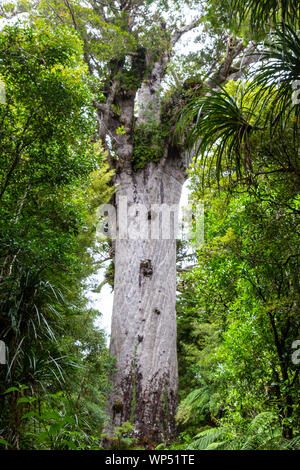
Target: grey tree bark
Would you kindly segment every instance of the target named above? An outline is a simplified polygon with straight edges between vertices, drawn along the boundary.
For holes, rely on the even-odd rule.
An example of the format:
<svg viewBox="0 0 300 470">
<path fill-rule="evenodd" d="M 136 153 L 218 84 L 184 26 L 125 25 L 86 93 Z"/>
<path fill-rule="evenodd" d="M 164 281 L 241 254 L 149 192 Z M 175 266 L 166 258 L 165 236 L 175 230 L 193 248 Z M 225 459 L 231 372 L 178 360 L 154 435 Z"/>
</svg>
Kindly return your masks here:
<svg viewBox="0 0 300 470">
<path fill-rule="evenodd" d="M 135 427 L 137 434 L 149 443 L 172 439 L 176 433 L 175 418 L 177 397 L 176 313 L 175 309 L 176 293 L 176 240 L 173 232 L 170 239 L 154 239 L 149 238 L 133 240 L 128 238 L 115 240 L 115 284 L 110 352 L 117 360 L 117 370 L 111 378 L 115 388 L 110 400 L 112 418 L 111 427 L 118 426 L 129 420 Z M 146 207 L 149 215 L 146 219 L 147 230 L 151 236 L 151 225 L 154 217 L 158 217 L 158 213 L 150 212 L 152 204 L 166 204 L 178 207 L 185 171 L 178 156 L 170 155 L 159 163 L 149 163 L 146 168 L 135 172 L 122 172 L 117 178 L 117 201 L 122 197 L 126 197 L 129 205 L 142 204 Z M 129 226 L 135 223 L 135 218 L 140 217 L 134 210 L 128 221 Z"/>
<path fill-rule="evenodd" d="M 152 239 L 150 234 L 145 239 L 117 238 L 114 244 L 115 277 L 114 282 L 114 300 L 111 335 L 110 354 L 116 358 L 116 370 L 111 377 L 113 388 L 109 401 L 108 412 L 111 418 L 108 434 L 112 434 L 114 427 L 128 421 L 132 423 L 138 438 L 148 446 L 163 440 L 171 441 L 176 435 L 175 419 L 177 400 L 177 387 L 178 381 L 176 339 L 176 240 L 174 236 L 167 239 Z M 171 145 L 170 139 L 166 139 L 163 155 L 158 163 L 151 162 L 143 169 L 134 169 L 132 162 L 134 151 L 133 135 L 135 127 L 153 120 L 160 122 L 160 87 L 170 56 L 171 49 L 163 54 L 152 66 L 151 72 L 142 78 L 139 90 L 125 89 L 117 80 L 113 81 L 105 104 L 94 103 L 98 110 L 100 127 L 99 134 L 103 142 L 109 137 L 117 159 L 111 158 L 111 166 L 116 172 L 114 182 L 116 186 L 115 206 L 118 210 L 121 198 L 126 196 L 128 205 L 142 204 L 149 215 L 146 219 L 147 229 L 151 230 L 151 222 L 159 215 L 151 214 L 151 204 L 165 204 L 178 207 L 183 183 L 186 176 L 186 169 L 178 149 Z M 128 225 L 132 227 L 137 224 L 139 217 L 135 210 L 129 216 Z M 139 118 L 134 118 L 134 106 L 137 102 L 139 106 Z M 112 103 L 120 109 L 118 117 L 112 110 Z M 124 133 L 120 135 L 116 131 L 120 126 L 124 126 Z M 149 66 L 150 57 L 145 55 L 145 65 Z M 179 38 L 182 33 L 178 33 L 175 39 Z"/>
</svg>

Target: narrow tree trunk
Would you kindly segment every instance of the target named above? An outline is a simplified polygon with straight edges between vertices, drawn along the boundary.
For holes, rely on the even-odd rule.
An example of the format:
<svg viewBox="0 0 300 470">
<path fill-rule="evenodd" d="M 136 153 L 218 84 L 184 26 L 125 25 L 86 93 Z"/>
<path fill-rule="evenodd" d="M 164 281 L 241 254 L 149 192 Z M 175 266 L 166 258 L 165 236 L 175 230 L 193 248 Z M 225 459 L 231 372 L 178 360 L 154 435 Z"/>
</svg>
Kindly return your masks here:
<svg viewBox="0 0 300 470">
<path fill-rule="evenodd" d="M 169 239 L 117 239 L 115 243 L 115 287 L 110 352 L 117 360 L 116 371 L 111 378 L 114 388 L 110 400 L 111 428 L 129 421 L 135 426 L 136 433 L 143 442 L 149 444 L 171 439 L 176 435 L 175 418 L 177 399 L 177 383 L 176 320 L 175 304 L 176 298 L 176 240 L 172 235 Z M 168 159 L 157 164 L 149 163 L 146 168 L 134 172 L 123 170 L 117 177 L 118 188 L 116 197 L 117 205 L 120 197 L 126 197 L 130 208 L 134 204 L 142 204 L 147 207 L 149 228 L 154 214 L 150 214 L 151 204 L 179 205 L 185 173 L 180 163 L 180 159 L 171 155 Z M 135 217 L 139 215 L 134 209 L 128 220 L 128 224 L 135 224 Z"/>
</svg>

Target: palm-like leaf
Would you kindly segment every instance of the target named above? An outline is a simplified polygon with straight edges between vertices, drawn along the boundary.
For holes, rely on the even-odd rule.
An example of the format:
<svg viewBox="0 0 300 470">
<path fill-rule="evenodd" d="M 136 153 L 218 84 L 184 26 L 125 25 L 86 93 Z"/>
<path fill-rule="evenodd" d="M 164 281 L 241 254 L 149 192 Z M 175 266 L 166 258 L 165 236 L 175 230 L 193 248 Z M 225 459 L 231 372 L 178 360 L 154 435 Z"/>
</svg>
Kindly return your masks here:
<svg viewBox="0 0 300 470">
<path fill-rule="evenodd" d="M 288 124 L 293 123 L 295 138 L 297 134 L 297 129 L 300 111 L 299 100 L 295 99 L 295 84 L 300 84 L 300 38 L 290 26 L 286 26 L 284 30 L 277 29 L 267 50 L 262 54 L 262 59 L 267 61 L 259 70 L 254 72 L 252 83 L 243 91 L 238 92 L 237 98 L 232 96 L 223 88 L 218 91 L 204 91 L 204 95 L 193 100 L 183 109 L 177 128 L 187 136 L 186 142 L 191 147 L 197 156 L 201 154 L 201 163 L 204 168 L 209 162 L 209 170 L 215 163 L 218 180 L 223 169 L 231 173 L 235 172 L 237 176 L 241 176 L 241 167 L 251 171 L 252 167 L 249 138 L 253 131 L 268 127 L 273 134 L 279 123 L 284 127 Z M 207 158 L 213 150 L 215 158 Z M 248 106 L 243 105 L 246 100 Z"/>
<path fill-rule="evenodd" d="M 233 97 L 222 87 L 219 91 L 210 91 L 206 95 L 194 99 L 184 108 L 176 130 L 183 133 L 187 133 L 187 141 L 189 146 L 192 147 L 196 155 L 201 155 L 203 166 L 207 165 L 207 158 L 210 152 L 214 149 L 216 157 L 216 169 L 218 178 L 222 170 L 222 164 L 223 158 L 226 154 L 227 160 L 227 168 L 239 174 L 241 173 L 241 163 L 247 168 L 251 167 L 251 163 L 248 158 L 249 154 L 247 150 L 248 141 L 250 133 L 257 129 L 256 124 L 253 119 L 253 113 L 249 108 L 243 105 L 243 92 L 239 102 Z M 244 155 L 244 160 L 242 163 L 242 150 L 245 150 Z"/>
<path fill-rule="evenodd" d="M 298 0 L 230 0 L 230 7 L 232 15 L 235 19 L 238 16 L 241 22 L 249 20 L 252 30 L 263 29 L 273 23 L 273 24 L 279 21 L 286 22 L 296 25 L 299 21 L 300 5 Z"/>
<path fill-rule="evenodd" d="M 300 106 L 297 99 L 293 99 L 295 96 L 295 86 L 300 83 L 300 36 L 290 26 L 286 26 L 284 31 L 277 29 L 273 36 L 268 48 L 262 54 L 261 58 L 266 62 L 255 75 L 250 90 L 255 90 L 255 98 L 252 103 L 256 106 L 259 102 L 262 108 L 271 109 L 267 116 L 273 125 L 283 117 L 287 120 L 291 112 L 295 113 L 295 117 L 294 122 L 296 123 L 299 116 Z"/>
</svg>

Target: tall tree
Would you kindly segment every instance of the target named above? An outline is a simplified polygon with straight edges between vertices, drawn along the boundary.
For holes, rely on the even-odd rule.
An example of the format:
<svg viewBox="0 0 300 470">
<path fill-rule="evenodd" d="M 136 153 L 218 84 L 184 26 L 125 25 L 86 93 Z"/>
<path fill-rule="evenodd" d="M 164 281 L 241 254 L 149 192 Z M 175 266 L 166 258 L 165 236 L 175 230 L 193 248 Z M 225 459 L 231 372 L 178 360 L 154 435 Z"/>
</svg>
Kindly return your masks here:
<svg viewBox="0 0 300 470">
<path fill-rule="evenodd" d="M 85 2 L 62 0 L 50 1 L 28 2 L 55 26 L 66 23 L 75 28 L 83 41 L 85 58 L 92 76 L 95 95 L 94 105 L 97 110 L 99 137 L 108 151 L 111 168 L 115 170 L 114 182 L 117 188 L 114 203 L 117 210 L 125 196 L 128 205 L 141 204 L 147 208 L 148 226 L 155 215 L 151 211 L 151 204 L 167 204 L 176 209 L 179 203 L 182 185 L 186 177 L 187 158 L 184 143 L 173 140 L 174 118 L 184 99 L 185 89 L 174 72 L 175 82 L 172 95 L 168 102 L 162 99 L 162 86 L 176 46 L 182 35 L 197 27 L 201 21 L 202 8 L 197 1 L 198 11 L 189 22 L 180 10 L 184 5 L 179 1 L 170 2 L 135 0 L 109 0 L 105 3 L 96 0 Z M 114 385 L 114 391 L 110 398 L 111 432 L 114 426 L 130 420 L 134 425 L 138 436 L 149 443 L 173 438 L 175 434 L 175 415 L 177 396 L 176 314 L 175 309 L 176 285 L 176 241 L 173 236 L 168 239 L 131 239 L 126 235 L 124 239 L 117 237 L 112 250 L 115 264 L 114 301 L 110 352 L 117 358 L 116 370 L 111 378 Z M 226 59 L 217 65 L 213 59 L 211 65 L 215 65 L 212 84 L 224 82 L 232 73 L 237 74 L 248 61 L 244 59 L 237 69 L 232 66 L 234 61 L 245 49 L 245 44 L 230 38 L 222 43 Z M 139 211 L 128 212 L 128 228 L 137 227 L 140 216 Z M 199 79 L 197 86 L 202 87 Z"/>
</svg>

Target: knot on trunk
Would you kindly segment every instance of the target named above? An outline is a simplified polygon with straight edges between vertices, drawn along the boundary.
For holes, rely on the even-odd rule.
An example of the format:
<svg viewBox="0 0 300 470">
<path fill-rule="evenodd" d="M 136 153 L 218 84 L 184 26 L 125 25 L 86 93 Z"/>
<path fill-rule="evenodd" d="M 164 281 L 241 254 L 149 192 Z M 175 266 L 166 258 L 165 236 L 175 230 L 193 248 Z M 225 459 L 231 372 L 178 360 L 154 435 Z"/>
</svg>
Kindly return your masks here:
<svg viewBox="0 0 300 470">
<path fill-rule="evenodd" d="M 151 260 L 149 259 L 144 259 L 146 260 L 142 260 L 140 264 L 140 274 L 145 277 L 151 277 L 153 273 L 153 269 Z"/>
<path fill-rule="evenodd" d="M 121 400 L 119 399 L 115 401 L 112 407 L 112 408 L 114 415 L 120 413 L 122 413 L 123 409 L 123 405 Z"/>
</svg>

